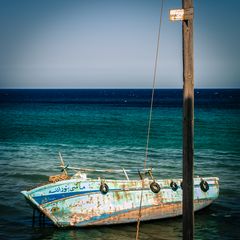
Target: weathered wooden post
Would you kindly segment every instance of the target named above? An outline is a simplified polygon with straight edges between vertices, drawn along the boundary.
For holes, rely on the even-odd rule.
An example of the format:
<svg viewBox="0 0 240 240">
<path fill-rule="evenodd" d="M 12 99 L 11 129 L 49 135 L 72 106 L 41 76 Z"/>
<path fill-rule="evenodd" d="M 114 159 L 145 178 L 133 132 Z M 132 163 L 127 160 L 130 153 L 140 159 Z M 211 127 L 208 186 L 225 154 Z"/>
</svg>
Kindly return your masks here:
<svg viewBox="0 0 240 240">
<path fill-rule="evenodd" d="M 182 0 L 183 9 L 192 13 L 188 19 L 182 21 L 183 48 L 183 106 L 183 171 L 183 239 L 188 240 L 193 239 L 194 235 L 194 203 L 193 205 L 194 197 L 194 184 L 193 180 L 194 174 L 194 74 L 193 51 L 193 0 Z"/>
<path fill-rule="evenodd" d="M 193 180 L 194 172 L 194 128 L 194 77 L 193 54 L 193 0 L 182 0 L 182 9 L 170 10 L 170 20 L 182 20 L 183 53 L 183 239 L 188 240 L 193 239 L 194 235 L 194 206 L 193 202 L 194 198 L 194 184 Z"/>
</svg>

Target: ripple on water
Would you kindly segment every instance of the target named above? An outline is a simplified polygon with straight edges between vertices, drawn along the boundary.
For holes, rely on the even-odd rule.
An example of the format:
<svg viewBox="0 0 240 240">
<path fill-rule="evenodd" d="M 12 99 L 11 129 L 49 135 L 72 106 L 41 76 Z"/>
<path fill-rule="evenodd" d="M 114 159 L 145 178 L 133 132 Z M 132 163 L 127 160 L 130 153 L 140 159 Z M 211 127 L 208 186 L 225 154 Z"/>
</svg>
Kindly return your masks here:
<svg viewBox="0 0 240 240">
<path fill-rule="evenodd" d="M 0 239 L 117 239 L 135 239 L 136 224 L 132 224 L 75 230 L 58 230 L 50 225 L 46 228 L 31 228 L 31 210 L 20 193 L 20 191 L 47 180 L 49 175 L 60 173 L 59 165 L 58 152 L 62 153 L 65 163 L 75 166 L 98 168 L 117 168 L 142 169 L 145 155 L 147 120 L 149 112 L 147 108 L 137 107 L 124 107 L 76 104 L 29 103 L 27 104 L 6 104 L 0 110 L 2 114 L 0 144 L 0 166 L 1 170 L 0 181 Z M 195 175 L 206 176 L 218 176 L 220 180 L 220 196 L 210 207 L 196 214 L 195 223 L 196 233 L 196 239 L 239 239 L 240 206 L 239 201 L 240 192 L 238 183 L 240 166 L 239 109 L 235 108 L 226 109 L 222 107 L 216 108 L 203 108 L 196 108 L 195 143 Z M 154 168 L 153 173 L 157 178 L 182 177 L 182 146 L 181 109 L 177 107 L 164 107 L 154 108 L 152 133 L 149 145 L 148 166 Z M 181 239 L 181 217 L 173 219 L 141 223 L 141 239 Z M 137 174 L 128 174 L 132 178 L 138 178 Z M 119 179 L 125 176 L 119 174 L 115 177 Z M 105 178 L 113 175 L 104 174 Z"/>
</svg>

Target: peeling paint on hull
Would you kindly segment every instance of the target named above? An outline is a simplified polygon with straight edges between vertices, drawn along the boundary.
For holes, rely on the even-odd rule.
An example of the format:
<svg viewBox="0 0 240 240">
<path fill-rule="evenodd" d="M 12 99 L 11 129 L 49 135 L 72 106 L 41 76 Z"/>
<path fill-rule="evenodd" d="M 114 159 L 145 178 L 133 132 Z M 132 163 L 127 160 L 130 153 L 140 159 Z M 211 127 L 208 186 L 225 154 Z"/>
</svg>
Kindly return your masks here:
<svg viewBox="0 0 240 240">
<path fill-rule="evenodd" d="M 101 181 L 93 179 L 84 180 L 76 179 L 71 179 L 38 187 L 31 190 L 22 192 L 27 200 L 33 207 L 37 208 L 49 218 L 57 227 L 70 227 L 74 226 L 78 227 L 99 225 L 118 224 L 123 223 L 136 222 L 138 217 L 141 192 L 143 190 L 142 209 L 142 221 L 172 217 L 178 216 L 182 214 L 182 190 L 180 186 L 181 179 L 161 180 L 155 181 L 160 185 L 161 189 L 159 193 L 153 193 L 150 188 L 152 180 L 144 179 L 144 186 L 142 190 L 142 180 L 104 180 L 110 189 L 106 194 L 102 194 L 100 190 Z M 194 178 L 194 210 L 197 211 L 211 204 L 219 196 L 219 178 L 211 177 L 203 179 L 209 183 L 209 190 L 206 192 L 202 191 L 200 187 L 201 178 Z M 175 191 L 170 187 L 171 180 L 176 182 L 178 187 Z"/>
</svg>

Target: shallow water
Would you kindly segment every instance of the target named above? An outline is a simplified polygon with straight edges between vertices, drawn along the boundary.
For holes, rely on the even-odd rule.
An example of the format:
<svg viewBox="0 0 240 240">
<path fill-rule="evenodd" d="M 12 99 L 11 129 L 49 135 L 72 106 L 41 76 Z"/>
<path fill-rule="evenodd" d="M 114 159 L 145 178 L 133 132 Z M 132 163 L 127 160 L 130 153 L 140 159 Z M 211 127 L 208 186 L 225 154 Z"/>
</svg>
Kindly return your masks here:
<svg viewBox="0 0 240 240">
<path fill-rule="evenodd" d="M 134 239 L 136 230 L 136 224 L 121 225 L 93 228 L 58 230 L 49 223 L 44 228 L 37 225 L 32 229 L 32 211 L 19 192 L 37 184 L 46 181 L 49 175 L 59 174 L 59 162 L 57 154 L 61 152 L 66 163 L 85 167 L 112 168 L 122 167 L 140 169 L 143 165 L 145 152 L 149 99 L 151 92 L 146 90 L 19 90 L 0 90 L 1 109 L 0 140 L 0 239 L 130 239 Z M 239 201 L 240 193 L 239 187 L 240 151 L 239 147 L 240 119 L 240 90 L 197 90 L 195 97 L 196 101 L 195 122 L 195 175 L 206 176 L 216 176 L 220 178 L 220 196 L 210 207 L 197 213 L 195 219 L 195 239 L 239 239 L 240 205 Z M 158 90 L 156 96 L 156 100 L 154 106 L 148 165 L 154 168 L 154 175 L 159 178 L 181 177 L 182 167 L 182 129 L 181 90 Z M 141 223 L 141 239 L 181 239 L 181 217 L 177 218 Z M 118 179 L 125 177 L 117 174 Z M 104 177 L 112 177 L 105 174 Z M 138 176 L 129 175 L 133 178 Z"/>
</svg>

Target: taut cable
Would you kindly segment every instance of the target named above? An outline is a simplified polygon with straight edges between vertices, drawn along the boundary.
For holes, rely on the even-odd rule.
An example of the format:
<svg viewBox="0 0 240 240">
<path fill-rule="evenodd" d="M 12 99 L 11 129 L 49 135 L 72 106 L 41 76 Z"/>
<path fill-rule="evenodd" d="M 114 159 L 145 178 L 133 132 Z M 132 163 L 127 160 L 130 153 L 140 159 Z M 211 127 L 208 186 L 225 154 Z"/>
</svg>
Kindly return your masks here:
<svg viewBox="0 0 240 240">
<path fill-rule="evenodd" d="M 159 54 L 160 38 L 162 22 L 163 6 L 163 1 L 165 0 L 161 0 L 160 17 L 158 33 L 157 44 L 155 59 L 154 66 L 153 82 L 152 89 L 151 102 L 149 116 L 148 126 L 147 137 L 146 148 L 144 164 L 144 171 L 146 171 L 146 166 L 148 158 L 149 141 L 150 137 L 151 125 L 152 117 L 153 105 L 155 89 L 156 83 L 157 69 Z M 142 214 L 142 203 L 143 199 L 144 181 L 144 176 L 141 181 L 142 181 L 142 185 L 140 201 L 139 211 L 137 223 L 136 238 L 136 240 L 139 240 L 140 223 Z"/>
</svg>

